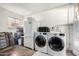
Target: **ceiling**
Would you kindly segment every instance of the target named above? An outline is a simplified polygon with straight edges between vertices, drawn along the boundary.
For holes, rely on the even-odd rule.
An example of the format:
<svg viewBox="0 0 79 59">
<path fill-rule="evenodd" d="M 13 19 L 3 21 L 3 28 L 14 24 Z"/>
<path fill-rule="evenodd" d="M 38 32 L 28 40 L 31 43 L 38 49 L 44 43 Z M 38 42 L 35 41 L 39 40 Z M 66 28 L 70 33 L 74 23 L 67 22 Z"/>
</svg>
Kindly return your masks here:
<svg viewBox="0 0 79 59">
<path fill-rule="evenodd" d="M 27 15 L 35 13 L 39 13 L 39 12 L 53 8 L 63 5 L 67 4 L 65 3 L 0 3 L 0 7 L 7 9 L 11 11 L 19 14 L 22 15 L 26 16 Z"/>
</svg>

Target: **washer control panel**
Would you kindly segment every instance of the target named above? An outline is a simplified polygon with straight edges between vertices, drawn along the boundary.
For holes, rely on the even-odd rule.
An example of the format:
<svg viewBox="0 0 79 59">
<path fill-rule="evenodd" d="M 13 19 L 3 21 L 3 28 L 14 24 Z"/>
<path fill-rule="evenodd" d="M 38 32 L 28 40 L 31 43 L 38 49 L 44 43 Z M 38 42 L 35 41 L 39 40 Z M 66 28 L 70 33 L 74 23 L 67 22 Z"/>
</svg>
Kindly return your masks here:
<svg viewBox="0 0 79 59">
<path fill-rule="evenodd" d="M 43 33 L 43 35 L 46 35 L 48 33 Z"/>
<path fill-rule="evenodd" d="M 40 32 L 40 36 L 42 33 L 43 35 L 47 35 L 47 33 L 45 32 L 41 33 Z"/>
</svg>

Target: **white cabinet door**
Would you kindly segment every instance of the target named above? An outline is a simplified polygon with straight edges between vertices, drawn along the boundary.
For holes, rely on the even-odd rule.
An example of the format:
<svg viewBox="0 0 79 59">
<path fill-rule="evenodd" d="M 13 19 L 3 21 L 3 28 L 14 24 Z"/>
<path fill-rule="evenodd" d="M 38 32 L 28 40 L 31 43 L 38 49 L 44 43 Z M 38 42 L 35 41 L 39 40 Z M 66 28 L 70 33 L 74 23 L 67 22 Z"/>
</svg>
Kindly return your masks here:
<svg viewBox="0 0 79 59">
<path fill-rule="evenodd" d="M 34 47 L 33 38 L 31 37 L 25 37 L 24 40 L 24 46 L 27 47 L 34 49 Z"/>
<path fill-rule="evenodd" d="M 24 27 L 24 35 L 27 36 L 33 36 L 32 33 L 32 29 L 33 31 L 32 26 L 33 25 L 29 22 L 25 22 Z"/>
</svg>

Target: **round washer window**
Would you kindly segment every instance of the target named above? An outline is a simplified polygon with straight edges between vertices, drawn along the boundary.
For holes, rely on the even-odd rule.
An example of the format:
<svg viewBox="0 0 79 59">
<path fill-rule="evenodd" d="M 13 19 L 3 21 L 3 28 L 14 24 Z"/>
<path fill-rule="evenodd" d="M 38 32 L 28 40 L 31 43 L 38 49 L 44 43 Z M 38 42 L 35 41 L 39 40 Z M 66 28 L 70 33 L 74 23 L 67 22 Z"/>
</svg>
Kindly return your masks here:
<svg viewBox="0 0 79 59">
<path fill-rule="evenodd" d="M 36 37 L 35 41 L 36 45 L 40 47 L 44 47 L 46 44 L 46 40 L 44 36 L 40 35 Z"/>
<path fill-rule="evenodd" d="M 55 51 L 59 51 L 63 50 L 64 46 L 64 43 L 61 38 L 57 37 L 51 37 L 48 42 L 48 44 L 51 49 Z"/>
</svg>

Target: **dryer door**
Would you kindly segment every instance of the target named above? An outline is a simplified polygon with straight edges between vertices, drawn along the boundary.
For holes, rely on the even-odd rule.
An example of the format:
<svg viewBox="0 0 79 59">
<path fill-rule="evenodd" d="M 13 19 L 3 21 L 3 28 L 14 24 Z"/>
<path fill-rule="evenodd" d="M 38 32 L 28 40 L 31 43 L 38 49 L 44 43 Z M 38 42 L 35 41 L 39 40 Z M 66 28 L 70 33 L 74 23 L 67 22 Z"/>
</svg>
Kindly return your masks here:
<svg viewBox="0 0 79 59">
<path fill-rule="evenodd" d="M 44 36 L 40 35 L 36 37 L 35 42 L 38 47 L 44 47 L 46 44 L 46 40 Z"/>
<path fill-rule="evenodd" d="M 57 37 L 51 37 L 48 42 L 49 48 L 50 48 L 55 51 L 62 51 L 64 47 L 64 42 L 61 38 Z"/>
</svg>

